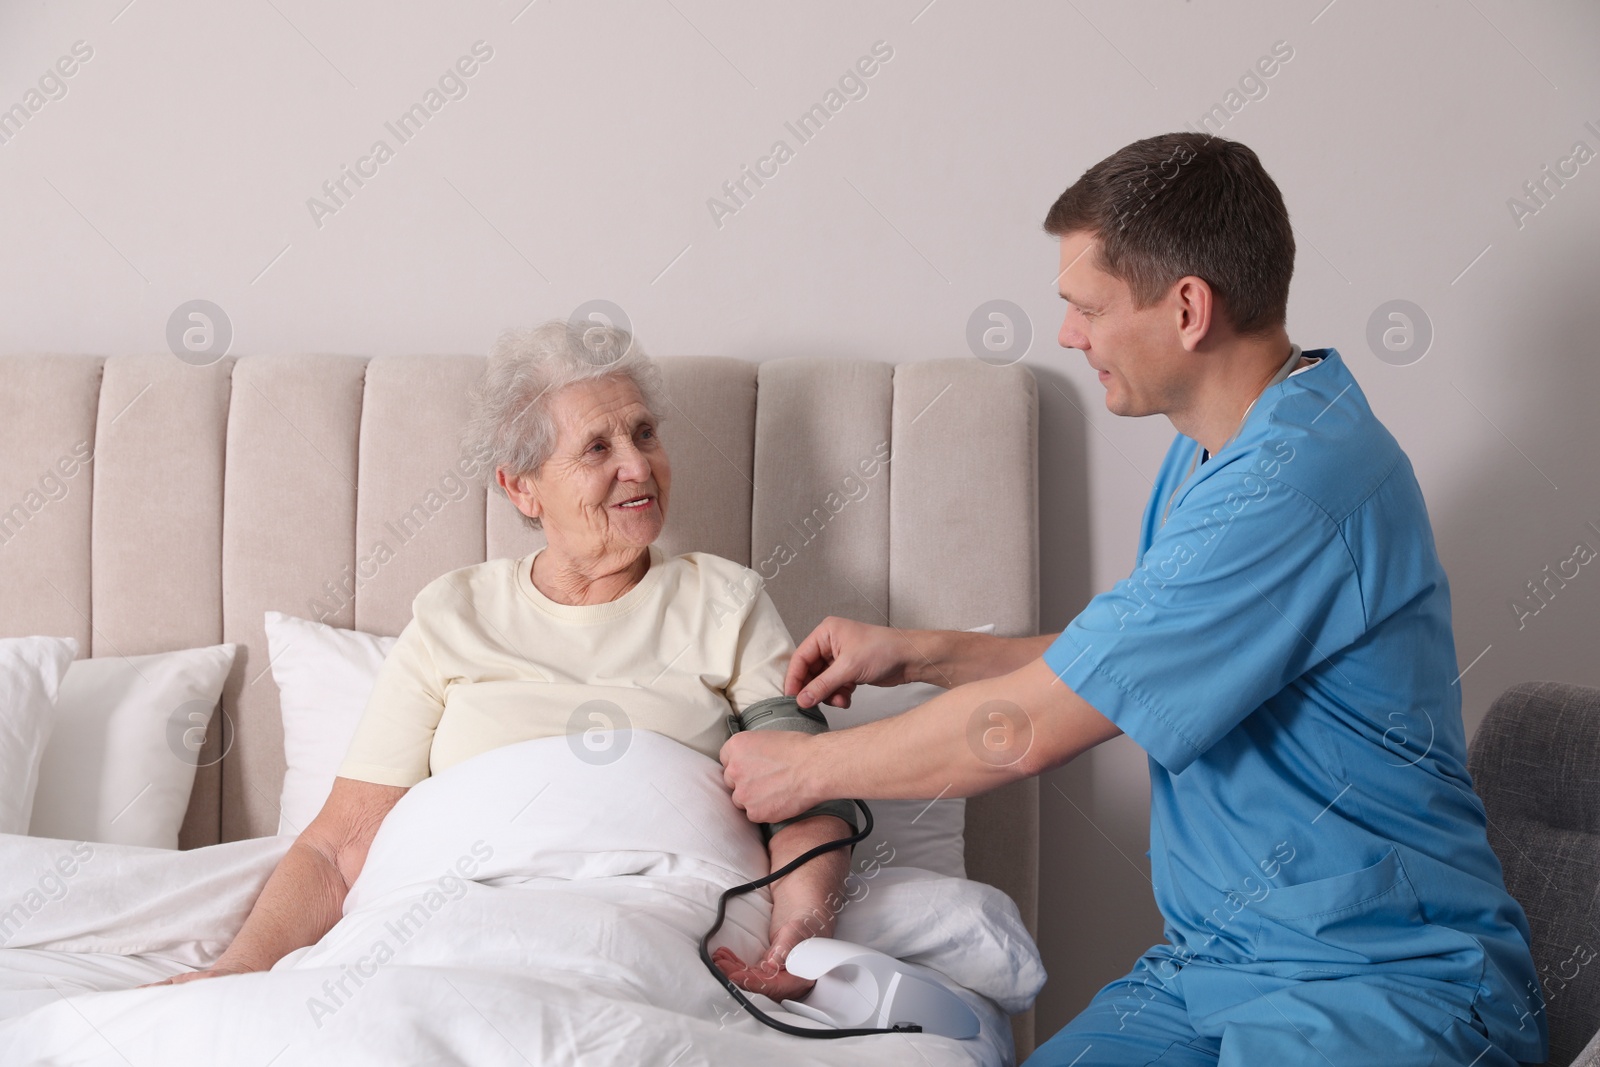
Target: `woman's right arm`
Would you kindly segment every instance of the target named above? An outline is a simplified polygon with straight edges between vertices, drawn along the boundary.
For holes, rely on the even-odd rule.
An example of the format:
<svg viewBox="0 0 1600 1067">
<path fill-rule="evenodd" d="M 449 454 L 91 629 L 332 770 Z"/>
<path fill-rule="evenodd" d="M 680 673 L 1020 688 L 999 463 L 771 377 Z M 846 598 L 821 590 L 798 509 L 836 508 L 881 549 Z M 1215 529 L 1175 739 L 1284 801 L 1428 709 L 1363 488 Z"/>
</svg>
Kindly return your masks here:
<svg viewBox="0 0 1600 1067">
<path fill-rule="evenodd" d="M 289 952 L 315 943 L 339 921 L 346 895 L 362 869 L 369 848 L 383 819 L 408 789 L 337 777 L 324 807 L 290 847 L 270 877 L 234 941 L 210 969 L 177 975 L 151 985 L 176 984 L 226 974 L 267 970 Z"/>
</svg>

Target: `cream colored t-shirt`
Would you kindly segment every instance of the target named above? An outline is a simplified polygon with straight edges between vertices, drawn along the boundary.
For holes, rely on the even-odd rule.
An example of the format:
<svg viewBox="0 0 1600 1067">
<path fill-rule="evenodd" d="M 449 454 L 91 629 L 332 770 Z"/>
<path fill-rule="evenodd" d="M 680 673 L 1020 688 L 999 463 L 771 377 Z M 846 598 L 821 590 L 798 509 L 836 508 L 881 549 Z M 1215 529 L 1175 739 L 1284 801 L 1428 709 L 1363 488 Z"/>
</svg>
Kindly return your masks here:
<svg viewBox="0 0 1600 1067">
<path fill-rule="evenodd" d="M 413 601 L 413 614 L 381 669 L 338 775 L 381 784 L 408 787 L 478 753 L 515 742 L 609 727 L 646 729 L 676 740 L 715 759 L 729 733 L 726 716 L 758 700 L 780 695 L 794 643 L 757 572 L 722 557 L 697 552 L 671 557 L 651 544 L 649 570 L 635 586 L 614 602 L 564 606 L 545 597 L 530 580 L 534 554 L 516 560 L 498 559 L 450 572 L 427 585 Z"/>
</svg>

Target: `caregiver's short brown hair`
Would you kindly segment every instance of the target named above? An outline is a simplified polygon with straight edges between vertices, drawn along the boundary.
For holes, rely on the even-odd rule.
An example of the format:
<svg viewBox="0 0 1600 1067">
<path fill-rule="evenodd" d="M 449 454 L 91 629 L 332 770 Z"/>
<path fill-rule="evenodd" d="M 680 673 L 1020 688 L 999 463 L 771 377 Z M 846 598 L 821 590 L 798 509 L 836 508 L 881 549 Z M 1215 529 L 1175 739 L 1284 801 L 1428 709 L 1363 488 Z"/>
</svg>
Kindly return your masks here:
<svg viewBox="0 0 1600 1067">
<path fill-rule="evenodd" d="M 1147 307 L 1166 295 L 1178 279 L 1191 274 L 1207 281 L 1236 331 L 1246 334 L 1261 333 L 1284 324 L 1295 251 L 1294 238 L 1281 193 L 1249 146 L 1206 134 L 1179 132 L 1143 139 L 1126 146 L 1090 168 L 1054 202 L 1044 222 L 1045 231 L 1058 237 L 1081 231 L 1098 237 L 1097 267 L 1129 285 L 1137 308 Z"/>
</svg>

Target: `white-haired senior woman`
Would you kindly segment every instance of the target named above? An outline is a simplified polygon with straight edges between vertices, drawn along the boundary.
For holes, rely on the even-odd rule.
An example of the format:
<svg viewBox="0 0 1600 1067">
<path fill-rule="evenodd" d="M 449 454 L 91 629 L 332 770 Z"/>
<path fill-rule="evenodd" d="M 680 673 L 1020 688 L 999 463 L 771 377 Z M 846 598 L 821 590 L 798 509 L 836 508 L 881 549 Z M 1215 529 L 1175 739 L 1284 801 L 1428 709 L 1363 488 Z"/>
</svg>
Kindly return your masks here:
<svg viewBox="0 0 1600 1067">
<path fill-rule="evenodd" d="M 780 696 L 794 643 L 765 591 L 747 604 L 739 624 L 707 603 L 748 582 L 747 568 L 716 556 L 695 552 L 669 558 L 655 544 L 666 517 L 672 473 L 660 431 L 665 400 L 659 369 L 624 330 L 553 323 L 502 334 L 475 394 L 467 441 L 472 454 L 488 457 L 498 484 L 531 527 L 544 529 L 548 545 L 520 560 L 495 560 L 449 573 L 429 584 L 414 601 L 414 614 L 385 662 L 324 809 L 285 853 L 237 936 L 212 969 L 172 977 L 170 983 L 269 969 L 292 950 L 317 942 L 334 926 L 382 820 L 410 786 L 482 751 L 574 729 L 574 710 L 591 700 L 609 700 L 623 708 L 631 726 L 664 734 L 715 759 L 728 734 L 727 715 L 761 699 Z M 725 948 L 714 959 L 724 973 L 743 986 L 782 999 L 810 986 L 781 968 L 790 948 L 808 936 L 830 934 L 849 855 L 835 850 L 774 884 L 770 950 L 748 965 Z M 815 845 L 851 832 L 843 819 L 816 814 L 784 825 L 769 840 L 772 870 Z"/>
</svg>

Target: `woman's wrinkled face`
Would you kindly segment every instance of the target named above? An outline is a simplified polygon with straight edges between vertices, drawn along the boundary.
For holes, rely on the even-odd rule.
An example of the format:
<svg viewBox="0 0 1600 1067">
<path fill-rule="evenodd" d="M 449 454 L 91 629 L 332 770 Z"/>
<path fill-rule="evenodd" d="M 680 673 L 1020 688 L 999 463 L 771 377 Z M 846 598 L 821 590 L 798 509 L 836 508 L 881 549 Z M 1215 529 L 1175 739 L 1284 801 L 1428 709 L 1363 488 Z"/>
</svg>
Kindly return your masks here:
<svg viewBox="0 0 1600 1067">
<path fill-rule="evenodd" d="M 610 378 L 571 384 L 552 396 L 551 411 L 558 430 L 554 452 L 525 484 L 550 544 L 574 558 L 597 558 L 644 548 L 658 538 L 664 523 L 670 483 L 670 465 L 654 421 L 634 383 L 626 378 Z"/>
</svg>

